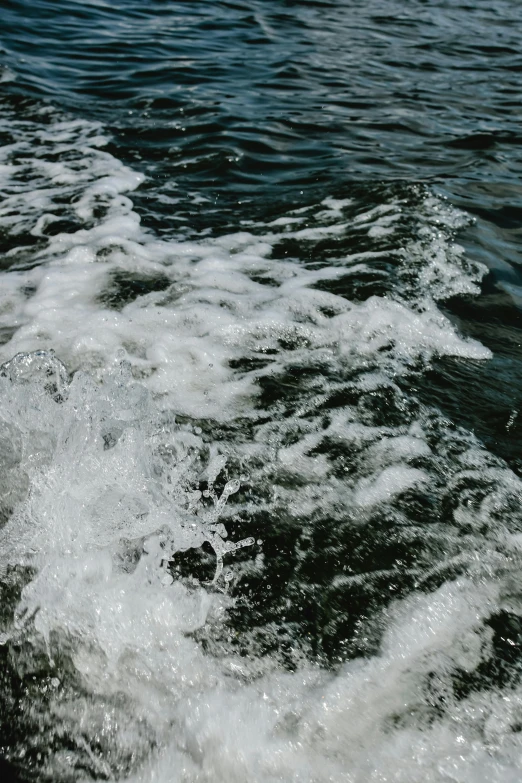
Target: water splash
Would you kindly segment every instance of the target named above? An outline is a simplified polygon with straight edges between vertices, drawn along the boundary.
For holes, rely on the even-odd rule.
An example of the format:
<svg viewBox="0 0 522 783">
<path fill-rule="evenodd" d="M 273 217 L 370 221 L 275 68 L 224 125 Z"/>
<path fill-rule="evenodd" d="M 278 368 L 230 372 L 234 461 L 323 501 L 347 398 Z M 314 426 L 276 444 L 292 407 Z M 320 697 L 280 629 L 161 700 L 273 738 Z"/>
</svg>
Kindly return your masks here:
<svg viewBox="0 0 522 783">
<path fill-rule="evenodd" d="M 26 353 L 20 352 L 11 359 L 0 365 L 0 377 L 6 377 L 13 383 L 24 385 L 39 383 L 43 392 L 49 394 L 58 402 L 63 400 L 67 395 L 70 379 L 66 367 L 54 354 L 53 350 L 40 350 Z"/>
<path fill-rule="evenodd" d="M 21 565 L 35 570 L 35 576 L 24 590 L 13 630 L 18 634 L 32 624 L 39 625 L 44 637 L 49 640 L 56 617 L 56 582 L 60 589 L 74 581 L 108 580 L 116 572 L 132 573 L 134 578 L 168 587 L 174 583 L 171 566 L 174 555 L 209 544 L 215 558 L 215 569 L 211 581 L 195 580 L 199 590 L 227 593 L 233 572 L 224 569 L 224 557 L 254 543 L 254 537 L 229 542 L 228 531 L 220 519 L 228 499 L 240 489 L 239 479 L 228 480 L 219 493 L 216 483 L 226 471 L 226 456 L 214 455 L 202 471 L 207 449 L 203 439 L 191 427 L 179 427 L 171 411 L 160 410 L 144 387 L 133 380 L 129 364 L 119 359 L 98 384 L 87 374 L 78 372 L 71 378 L 62 362 L 50 350 L 18 354 L 0 367 L 0 394 L 4 402 L 2 416 L 9 420 L 9 428 L 22 442 L 14 468 L 28 476 L 29 486 L 0 533 L 0 573 Z M 192 488 L 199 475 L 205 475 L 207 487 L 203 492 Z M 10 635 L 4 632 L 1 640 L 5 644 Z"/>
</svg>

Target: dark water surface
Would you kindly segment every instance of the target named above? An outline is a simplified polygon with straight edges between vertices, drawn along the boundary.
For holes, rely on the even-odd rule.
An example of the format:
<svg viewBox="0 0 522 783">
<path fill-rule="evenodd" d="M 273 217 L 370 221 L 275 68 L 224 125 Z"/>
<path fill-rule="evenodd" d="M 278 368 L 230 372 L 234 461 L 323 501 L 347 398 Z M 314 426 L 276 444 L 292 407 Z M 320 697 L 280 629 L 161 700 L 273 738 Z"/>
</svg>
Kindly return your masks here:
<svg viewBox="0 0 522 783">
<path fill-rule="evenodd" d="M 522 12 L 516 0 L 464 2 L 372 0 L 198 0 L 2 0 L 0 11 L 0 255 L 5 297 L 0 303 L 2 362 L 20 352 L 55 351 L 76 380 L 49 387 L 56 360 L 45 355 L 43 369 L 3 369 L 0 484 L 3 665 L 0 754 L 26 780 L 108 779 L 194 781 L 516 781 L 522 720 L 522 598 L 519 593 L 522 484 L 522 87 Z M 126 600 L 105 574 L 60 570 L 59 561 L 81 563 L 91 550 L 111 553 L 134 586 L 136 614 L 148 618 L 155 599 L 139 604 L 155 580 L 138 575 L 148 556 L 143 540 L 164 526 L 169 502 L 192 512 L 188 488 L 212 489 L 244 475 L 236 501 L 215 506 L 234 536 L 263 542 L 240 552 L 225 619 L 179 630 L 181 641 L 162 643 L 160 631 L 122 619 Z M 210 549 L 179 547 L 164 535 L 162 566 L 180 586 L 207 568 Z M 255 704 L 240 762 L 231 750 L 244 700 Z M 123 354 L 132 374 L 97 389 L 81 375 L 101 377 Z M 400 645 L 437 617 L 429 641 Z M 227 475 L 203 467 L 218 453 L 228 458 Z M 197 656 L 232 667 L 211 675 Z M 161 690 L 172 694 L 177 707 L 154 706 Z M 114 611 L 122 649 L 108 637 Z M 332 700 L 325 719 L 313 705 L 322 698 Z M 263 698 L 276 705 L 277 721 L 266 718 Z M 79 545 L 69 527 L 93 530 Z M 135 456 L 133 436 L 144 445 L 145 458 Z M 152 651 L 169 650 L 167 664 Z M 93 620 L 83 603 L 98 607 Z"/>
<path fill-rule="evenodd" d="M 436 182 L 478 214 L 504 229 L 516 229 L 520 134 L 520 94 L 519 9 L 515 2 L 463 4 L 418 1 L 401 8 L 389 2 L 134 3 L 126 1 L 107 3 L 3 2 L 2 21 L 4 63 L 15 70 L 18 80 L 10 95 L 41 97 L 82 116 L 100 120 L 113 132 L 119 155 L 138 163 L 154 180 L 155 187 L 172 176 L 184 192 L 196 190 L 231 203 L 248 194 L 259 206 L 273 199 L 298 201 L 302 189 L 316 193 L 356 181 L 399 180 Z"/>
</svg>

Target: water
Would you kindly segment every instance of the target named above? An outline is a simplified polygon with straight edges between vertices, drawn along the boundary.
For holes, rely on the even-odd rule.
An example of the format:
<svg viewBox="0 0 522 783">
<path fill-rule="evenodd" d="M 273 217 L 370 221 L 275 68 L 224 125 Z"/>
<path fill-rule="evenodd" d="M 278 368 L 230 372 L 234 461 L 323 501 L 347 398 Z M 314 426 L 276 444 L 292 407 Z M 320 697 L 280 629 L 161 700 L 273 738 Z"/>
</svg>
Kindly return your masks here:
<svg viewBox="0 0 522 783">
<path fill-rule="evenodd" d="M 522 594 L 520 584 L 522 541 L 520 306 L 521 289 L 520 14 L 515 1 L 464 3 L 324 0 L 196 3 L 6 0 L 1 8 L 0 97 L 0 365 L 0 754 L 3 777 L 23 781 L 101 781 L 315 783 L 518 782 L 522 753 Z"/>
</svg>

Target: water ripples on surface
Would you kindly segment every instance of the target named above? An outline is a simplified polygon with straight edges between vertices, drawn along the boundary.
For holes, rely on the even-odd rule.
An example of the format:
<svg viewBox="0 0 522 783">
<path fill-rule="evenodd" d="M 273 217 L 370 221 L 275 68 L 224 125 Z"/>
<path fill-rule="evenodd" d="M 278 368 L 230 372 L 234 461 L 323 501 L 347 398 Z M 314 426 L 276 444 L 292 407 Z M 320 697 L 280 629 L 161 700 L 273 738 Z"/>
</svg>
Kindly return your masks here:
<svg viewBox="0 0 522 783">
<path fill-rule="evenodd" d="M 3 37 L 7 61 L 29 92 L 42 94 L 108 122 L 133 151 L 154 167 L 154 158 L 161 158 L 162 174 L 173 171 L 186 186 L 244 190 L 252 186 L 257 194 L 276 186 L 290 186 L 290 177 L 307 186 L 356 176 L 470 179 L 486 170 L 506 173 L 507 156 L 519 138 L 519 23 L 517 5 L 509 0 L 473 6 L 416 2 L 400 10 L 378 0 L 369 2 L 175 4 L 149 3 L 146 9 L 136 2 L 82 5 L 41 0 L 28 7 L 22 2 L 7 2 L 3 14 Z M 50 45 L 57 33 L 67 40 L 67 48 Z"/>
<path fill-rule="evenodd" d="M 519 584 L 521 543 L 520 198 L 520 14 L 515 0 L 473 3 L 294 0 L 210 2 L 6 0 L 2 8 L 0 71 L 0 240 L 2 280 L 0 299 L 0 584 L 1 752 L 26 779 L 74 780 L 311 782 L 444 781 L 518 781 L 520 767 L 522 598 Z"/>
</svg>

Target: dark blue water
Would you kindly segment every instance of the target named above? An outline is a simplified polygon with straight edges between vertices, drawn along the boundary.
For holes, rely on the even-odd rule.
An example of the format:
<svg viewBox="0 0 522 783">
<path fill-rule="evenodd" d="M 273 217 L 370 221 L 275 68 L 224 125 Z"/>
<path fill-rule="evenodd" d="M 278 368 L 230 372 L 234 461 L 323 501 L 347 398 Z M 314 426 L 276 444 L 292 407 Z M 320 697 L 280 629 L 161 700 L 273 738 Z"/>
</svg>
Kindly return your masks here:
<svg viewBox="0 0 522 783">
<path fill-rule="evenodd" d="M 3 62 L 17 72 L 17 83 L 7 91 L 15 101 L 23 96 L 43 99 L 86 117 L 102 120 L 112 130 L 119 153 L 153 175 L 155 184 L 173 176 L 183 189 L 197 189 L 231 204 L 248 194 L 259 206 L 274 198 L 298 201 L 301 194 L 360 181 L 390 180 L 427 181 L 443 186 L 477 212 L 504 213 L 504 221 L 516 220 L 520 136 L 519 119 L 520 33 L 517 3 L 507 2 L 468 4 L 417 1 L 402 9 L 388 2 L 158 3 L 2 3 Z"/>
<path fill-rule="evenodd" d="M 98 122 L 110 139 L 104 151 L 147 178 L 131 196 L 142 226 L 156 238 L 166 241 L 206 241 L 246 229 L 261 233 L 269 222 L 329 198 L 353 200 L 342 209 L 346 222 L 393 199 L 403 207 L 396 234 L 362 237 L 355 223 L 340 233 L 274 239 L 271 258 L 295 261 L 310 270 L 338 264 L 353 253 L 388 253 L 378 269 L 319 283 L 316 287 L 350 302 L 364 303 L 374 296 L 403 301 L 422 311 L 422 291 L 409 285 L 395 254 L 417 234 L 425 194 L 434 195 L 472 218 L 449 230 L 446 239 L 459 241 L 468 259 L 485 265 L 478 295 L 450 290 L 433 298 L 461 335 L 475 338 L 494 352 L 489 362 L 434 354 L 421 372 L 413 359 L 410 373 L 393 375 L 394 388 L 364 396 L 351 385 L 360 367 L 345 375 L 320 363 L 291 362 L 272 377 L 260 377 L 256 421 L 241 412 L 229 425 L 194 416 L 210 440 L 243 443 L 255 438 L 255 428 L 271 421 L 308 420 L 301 408 L 319 406 L 325 430 L 330 413 L 344 406 L 356 406 L 364 426 L 405 428 L 425 409 L 438 412 L 428 425 L 433 450 L 458 430 L 473 434 L 492 457 L 522 476 L 522 249 L 522 99 L 521 10 L 516 0 L 466 2 L 371 0 L 254 0 L 250 2 L 139 0 L 2 0 L 0 11 L 2 146 L 17 143 L 26 128 L 44 128 L 58 118 Z M 433 461 L 433 487 L 411 494 L 393 510 L 382 510 L 362 528 L 330 524 L 328 512 L 303 515 L 304 536 L 283 501 L 264 512 L 268 489 L 253 485 L 252 503 L 259 509 L 240 519 L 246 534 L 264 535 L 268 576 L 247 576 L 230 620 L 241 656 L 251 654 L 246 635 L 257 630 L 256 655 L 279 654 L 283 665 L 295 670 L 288 634 L 306 637 L 303 656 L 324 666 L 376 653 L 389 600 L 418 590 L 418 573 L 443 551 L 422 552 L 422 533 L 402 537 L 401 526 L 423 521 L 437 529 L 437 545 L 453 523 L 443 488 L 452 474 L 453 445 Z M 33 692 L 11 656 L 6 677 L 0 755 L 15 762 L 21 776 L 42 775 L 41 759 L 29 750 L 43 719 L 26 712 Z M 518 615 L 498 610 L 489 622 L 495 655 L 471 673 L 459 669 L 454 678 L 458 699 L 487 687 L 514 687 L 519 681 L 522 631 Z M 75 196 L 64 192 L 54 203 L 55 221 L 37 235 L 15 225 L 1 227 L 2 271 L 37 268 L 53 236 L 83 228 L 72 208 Z M 149 277 L 120 270 L 98 301 L 114 311 L 170 285 L 157 271 Z M 342 455 L 333 440 L 325 439 L 312 453 L 331 462 L 335 476 L 366 476 L 361 454 Z M 57 162 L 38 135 L 11 159 L 21 167 L 17 187 L 30 186 L 34 172 L 24 162 L 33 157 Z M 121 777 L 134 769 L 132 760 L 101 771 L 84 759 L 65 779 Z M 328 591 L 333 578 L 345 571 L 376 574 L 372 584 L 353 588 L 347 598 Z M 421 590 L 437 588 L 467 568 L 450 567 L 428 577 Z M 229 366 L 238 374 L 256 372 L 264 360 L 246 354 Z M 464 480 L 452 492 L 470 494 L 469 507 L 478 508 L 488 485 L 468 487 Z M 469 531 L 464 522 L 444 554 L 455 558 Z M 294 480 L 274 471 L 267 481 L 307 486 L 306 474 Z M 21 323 L 13 321 L 2 333 L 6 348 Z M 512 510 L 507 502 L 494 511 L 505 524 Z M 407 565 L 408 573 L 389 576 L 397 561 Z M 444 712 L 442 696 L 430 719 Z M 219 640 L 201 641 L 212 652 Z M 55 750 L 48 739 L 46 752 L 51 758 Z"/>
</svg>

